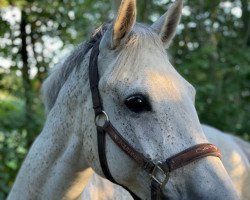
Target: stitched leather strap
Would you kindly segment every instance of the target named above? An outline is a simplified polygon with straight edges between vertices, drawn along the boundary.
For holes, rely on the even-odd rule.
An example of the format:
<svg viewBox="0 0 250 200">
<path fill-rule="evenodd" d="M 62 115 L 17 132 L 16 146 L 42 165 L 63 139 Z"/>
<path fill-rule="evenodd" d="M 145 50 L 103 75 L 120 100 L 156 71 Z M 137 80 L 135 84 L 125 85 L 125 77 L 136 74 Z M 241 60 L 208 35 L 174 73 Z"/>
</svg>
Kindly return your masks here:
<svg viewBox="0 0 250 200">
<path fill-rule="evenodd" d="M 199 144 L 189 148 L 167 159 L 163 165 L 164 170 L 169 170 L 167 171 L 171 172 L 188 164 L 205 157 L 210 156 L 214 156 L 220 158 L 221 158 L 221 154 L 219 150 L 215 145 L 207 143 L 202 143 L 204 144 Z"/>
<path fill-rule="evenodd" d="M 161 186 L 160 188 L 159 183 L 155 182 L 157 181 L 152 180 L 151 185 L 151 199 L 154 200 L 160 200 L 161 198 L 161 192 L 162 194 L 161 190 Z"/>
<path fill-rule="evenodd" d="M 164 163 L 160 164 L 160 166 L 165 172 L 169 173 L 194 161 L 208 156 L 213 156 L 221 158 L 221 154 L 219 150 L 215 145 L 207 143 L 202 143 L 204 144 L 199 144 L 189 148 L 183 151 L 168 158 Z M 142 154 L 133 148 L 113 126 L 110 122 L 108 122 L 104 125 L 103 129 L 122 150 L 128 155 L 141 167 L 151 175 L 156 165 L 149 159 L 148 159 Z"/>
<path fill-rule="evenodd" d="M 101 100 L 98 85 L 99 87 L 99 74 L 97 65 L 98 61 L 99 49 L 100 40 L 98 40 L 94 45 L 91 52 L 89 63 L 89 80 L 92 97 L 93 108 L 95 112 L 95 115 L 98 115 L 103 109 Z"/>
<path fill-rule="evenodd" d="M 109 134 L 109 135 L 116 144 L 129 156 L 141 167 L 150 173 L 150 171 L 154 166 L 153 162 L 152 162 L 143 155 L 133 148 L 113 126 L 110 122 L 108 122 L 104 125 L 103 129 L 105 132 Z M 151 168 L 147 167 L 149 166 L 149 163 L 151 163 Z"/>
<path fill-rule="evenodd" d="M 157 165 L 145 157 L 131 146 L 113 126 L 109 121 L 104 125 L 103 129 L 120 148 L 129 156 L 141 167 L 145 170 L 152 176 L 151 189 L 151 199 L 156 200 L 161 199 L 162 194 L 161 193 L 162 187 L 162 183 L 157 181 L 157 174 L 164 177 L 162 180 L 162 182 L 169 178 L 169 173 L 175 170 L 191 163 L 202 158 L 209 156 L 213 156 L 221 158 L 221 154 L 219 150 L 215 145 L 206 143 L 196 145 L 181 152 L 170 157 L 163 163 Z"/>
</svg>

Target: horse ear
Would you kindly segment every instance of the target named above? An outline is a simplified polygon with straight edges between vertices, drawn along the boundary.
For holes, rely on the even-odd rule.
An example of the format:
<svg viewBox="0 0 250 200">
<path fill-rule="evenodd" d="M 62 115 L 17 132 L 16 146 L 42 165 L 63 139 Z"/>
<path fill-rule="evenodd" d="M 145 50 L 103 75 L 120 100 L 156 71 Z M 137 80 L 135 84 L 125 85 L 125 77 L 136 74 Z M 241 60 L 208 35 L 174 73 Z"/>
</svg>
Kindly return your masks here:
<svg viewBox="0 0 250 200">
<path fill-rule="evenodd" d="M 161 39 L 166 46 L 167 47 L 169 47 L 170 44 L 175 35 L 176 29 L 180 21 L 182 13 L 183 4 L 183 0 L 176 0 L 171 6 L 168 11 L 155 22 L 151 27 L 160 35 Z"/>
<path fill-rule="evenodd" d="M 112 43 L 111 47 L 114 48 L 120 45 L 121 41 L 126 38 L 132 29 L 135 23 L 136 19 L 136 0 L 122 0 L 121 4 L 118 11 L 118 14 L 114 22 L 113 26 L 112 39 Z"/>
<path fill-rule="evenodd" d="M 118 46 L 121 45 L 122 42 L 126 41 L 127 37 L 131 31 L 135 23 L 136 19 L 136 0 L 122 0 L 122 1 L 119 8 L 117 16 L 111 25 L 106 32 L 102 41 L 101 46 L 103 45 L 109 48 L 114 49 Z"/>
</svg>

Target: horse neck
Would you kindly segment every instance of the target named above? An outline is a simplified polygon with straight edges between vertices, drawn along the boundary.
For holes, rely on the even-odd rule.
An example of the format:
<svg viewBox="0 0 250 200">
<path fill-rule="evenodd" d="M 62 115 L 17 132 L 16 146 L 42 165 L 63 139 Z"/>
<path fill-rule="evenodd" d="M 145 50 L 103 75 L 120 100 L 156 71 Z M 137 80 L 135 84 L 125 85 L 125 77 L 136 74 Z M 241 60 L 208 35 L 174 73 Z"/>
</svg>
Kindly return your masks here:
<svg viewBox="0 0 250 200">
<path fill-rule="evenodd" d="M 80 69 L 74 69 L 62 88 L 57 98 L 55 105 L 49 113 L 43 130 L 32 146 L 20 170 L 8 199 L 62 199 L 63 197 L 67 199 L 74 199 L 79 196 L 86 184 L 88 179 L 92 174 L 92 170 L 89 170 L 87 163 L 84 156 L 84 131 L 87 131 L 84 125 L 84 118 L 81 113 L 86 113 L 84 106 L 87 100 L 87 91 L 84 95 L 84 87 L 86 88 L 86 82 L 84 77 L 79 70 L 86 70 L 84 66 Z M 82 81 L 77 81 L 80 77 Z"/>
</svg>

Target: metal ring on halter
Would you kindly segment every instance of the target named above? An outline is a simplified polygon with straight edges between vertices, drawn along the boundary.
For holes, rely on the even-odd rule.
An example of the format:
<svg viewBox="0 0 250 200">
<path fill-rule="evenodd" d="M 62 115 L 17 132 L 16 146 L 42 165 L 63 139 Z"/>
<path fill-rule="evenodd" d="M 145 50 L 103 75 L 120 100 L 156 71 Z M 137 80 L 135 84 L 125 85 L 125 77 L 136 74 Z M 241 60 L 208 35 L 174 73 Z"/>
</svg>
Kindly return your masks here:
<svg viewBox="0 0 250 200">
<path fill-rule="evenodd" d="M 109 118 L 106 112 L 105 111 L 101 111 L 98 115 L 95 116 L 95 125 L 98 127 L 103 128 L 108 122 L 109 124 Z"/>
<path fill-rule="evenodd" d="M 161 167 L 162 163 L 160 162 L 157 163 L 159 164 L 156 164 L 151 174 L 150 175 L 152 180 L 156 181 L 159 185 L 160 183 L 160 186 L 161 188 L 165 186 L 169 179 L 169 172 L 165 172 Z"/>
</svg>

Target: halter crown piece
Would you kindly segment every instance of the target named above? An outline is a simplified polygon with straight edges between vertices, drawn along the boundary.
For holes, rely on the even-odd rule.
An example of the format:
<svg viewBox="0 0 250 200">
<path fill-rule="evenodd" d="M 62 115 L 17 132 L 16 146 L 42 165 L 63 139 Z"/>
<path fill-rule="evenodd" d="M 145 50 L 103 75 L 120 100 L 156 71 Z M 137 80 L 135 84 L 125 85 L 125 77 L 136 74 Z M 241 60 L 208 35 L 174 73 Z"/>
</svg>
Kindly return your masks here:
<svg viewBox="0 0 250 200">
<path fill-rule="evenodd" d="M 99 49 L 100 39 L 93 44 L 93 46 L 90 57 L 89 64 L 89 78 L 90 86 L 92 97 L 93 108 L 95 113 L 95 124 L 97 129 L 98 145 L 98 150 L 101 167 L 106 178 L 112 182 L 121 186 L 130 192 L 130 193 L 135 200 L 139 200 L 140 198 L 127 188 L 121 185 L 115 181 L 110 172 L 107 161 L 106 154 L 106 132 L 116 144 L 120 148 L 131 158 L 144 170 L 148 173 L 151 179 L 151 200 L 157 200 L 162 199 L 162 189 L 166 184 L 169 178 L 170 173 L 175 170 L 188 164 L 196 160 L 209 156 L 213 156 L 221 158 L 221 154 L 219 150 L 215 145 L 206 143 L 193 146 L 175 155 L 168 158 L 163 162 L 159 161 L 155 163 L 133 148 L 119 132 L 115 128 L 110 121 L 107 114 L 104 110 L 102 103 L 101 98 L 98 87 L 99 83 L 98 62 Z"/>
</svg>

